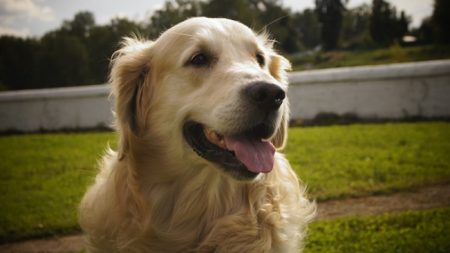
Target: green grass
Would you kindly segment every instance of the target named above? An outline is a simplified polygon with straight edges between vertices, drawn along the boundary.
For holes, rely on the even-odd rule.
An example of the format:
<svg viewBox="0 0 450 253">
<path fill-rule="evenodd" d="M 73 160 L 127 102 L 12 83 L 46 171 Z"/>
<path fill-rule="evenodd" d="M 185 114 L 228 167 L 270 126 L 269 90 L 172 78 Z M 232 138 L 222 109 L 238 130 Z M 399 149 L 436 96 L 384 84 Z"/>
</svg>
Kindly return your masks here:
<svg viewBox="0 0 450 253">
<path fill-rule="evenodd" d="M 375 216 L 369 216 L 349 217 L 332 220 L 322 221 L 315 221 L 309 226 L 304 253 L 404 253 L 416 252 L 425 253 L 448 253 L 450 248 L 450 238 L 448 234 L 448 229 L 450 226 L 450 208 L 434 209 L 423 211 L 413 211 Z M 76 252 L 81 253 L 86 251 Z"/>
<path fill-rule="evenodd" d="M 447 253 L 450 248 L 450 242 L 448 234 L 448 229 L 450 226 L 450 208 L 421 211 L 410 211 L 402 213 L 388 214 L 378 216 L 350 217 L 333 220 L 313 222 L 309 227 L 304 253 L 403 253 L 415 252 L 426 253 Z M 76 252 L 81 253 L 86 251 Z"/>
<path fill-rule="evenodd" d="M 450 59 L 450 46 L 425 46 L 409 47 L 403 48 L 397 45 L 387 48 L 365 51 L 340 51 L 322 52 L 311 54 L 313 55 L 298 57 L 291 57 L 291 61 L 293 65 L 293 70 L 315 69 L 367 65 L 374 65 L 396 63 L 421 61 L 441 59 Z"/>
<path fill-rule="evenodd" d="M 83 134 L 54 134 L 32 135 L 6 136 L 0 137 L 0 241 L 12 240 L 29 237 L 72 232 L 78 230 L 76 216 L 77 205 L 87 185 L 91 182 L 96 170 L 96 162 L 100 157 L 108 142 L 113 139 L 114 133 L 85 133 Z"/>
<path fill-rule="evenodd" d="M 302 180 L 308 185 L 310 194 L 319 200 L 352 196 L 360 196 L 381 193 L 385 193 L 425 185 L 450 182 L 450 123 L 420 123 L 408 124 L 402 123 L 399 124 L 363 125 L 299 128 L 291 129 L 286 153 L 293 167 Z"/>
<path fill-rule="evenodd" d="M 345 196 L 355 196 L 406 189 L 423 185 L 450 181 L 450 123 L 415 123 L 408 124 L 362 125 L 303 128 L 290 129 L 290 139 L 287 149 L 288 158 L 302 179 L 308 184 L 312 196 L 321 199 L 337 198 Z M 76 220 L 76 211 L 78 203 L 96 173 L 96 162 L 104 151 L 108 142 L 115 144 L 115 133 L 80 133 L 76 134 L 57 134 L 0 136 L 0 242 L 56 234 L 64 234 L 79 231 Z"/>
<path fill-rule="evenodd" d="M 450 227 L 450 208 L 440 209 L 421 211 L 410 211 L 401 213 L 377 216 L 355 217 L 344 218 L 335 220 L 314 222 L 309 228 L 309 233 L 304 253 L 350 253 L 354 252 L 363 253 L 377 253 L 381 252 L 388 253 L 394 252 L 398 253 L 407 252 L 434 253 L 445 253 L 449 252 L 450 246 L 450 239 L 448 231 Z"/>
</svg>

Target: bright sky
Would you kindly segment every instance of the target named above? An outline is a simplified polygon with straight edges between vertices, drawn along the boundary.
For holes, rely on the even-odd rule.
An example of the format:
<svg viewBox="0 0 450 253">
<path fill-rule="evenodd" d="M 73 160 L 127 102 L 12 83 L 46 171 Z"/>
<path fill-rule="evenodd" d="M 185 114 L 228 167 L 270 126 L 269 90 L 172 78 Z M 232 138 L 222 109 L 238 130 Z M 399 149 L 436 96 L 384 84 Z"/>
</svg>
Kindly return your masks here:
<svg viewBox="0 0 450 253">
<path fill-rule="evenodd" d="M 10 34 L 20 36 L 40 36 L 49 31 L 58 28 L 64 20 L 72 19 L 75 14 L 82 10 L 87 10 L 93 12 L 97 23 L 107 23 L 112 17 L 121 16 L 136 20 L 141 21 L 148 17 L 156 9 L 162 6 L 165 0 L 0 0 L 0 34 Z M 423 18 L 431 15 L 433 7 L 433 0 L 387 0 L 399 10 L 404 10 L 408 15 L 412 16 L 412 26 L 418 26 Z M 314 0 L 282 0 L 284 5 L 296 11 L 314 7 Z M 359 5 L 363 3 L 370 3 L 372 0 L 349 0 L 347 6 L 351 8 Z"/>
</svg>

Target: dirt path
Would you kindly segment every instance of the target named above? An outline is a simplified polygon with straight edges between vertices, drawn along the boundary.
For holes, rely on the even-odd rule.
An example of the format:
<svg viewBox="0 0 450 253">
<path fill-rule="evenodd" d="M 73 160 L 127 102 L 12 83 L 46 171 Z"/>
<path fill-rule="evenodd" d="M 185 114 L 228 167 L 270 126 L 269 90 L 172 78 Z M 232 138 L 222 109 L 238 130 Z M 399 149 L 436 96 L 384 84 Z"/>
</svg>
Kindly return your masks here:
<svg viewBox="0 0 450 253">
<path fill-rule="evenodd" d="M 443 185 L 439 185 L 426 187 L 411 191 L 395 193 L 390 195 L 355 198 L 340 200 L 335 200 L 318 203 L 318 220 L 338 218 L 339 217 L 359 215 L 371 215 L 415 209 L 424 209 L 450 206 L 450 183 Z M 0 253 L 52 253 L 75 252 L 83 249 L 83 238 L 80 234 L 71 236 L 57 237 L 6 244 L 0 245 Z"/>
<path fill-rule="evenodd" d="M 331 219 L 344 216 L 365 215 L 371 215 L 409 210 L 416 210 L 450 206 L 450 184 L 431 186 L 405 192 L 400 192 L 389 195 L 363 197 L 361 198 L 352 198 L 348 199 L 327 201 L 318 204 L 318 212 L 317 219 Z"/>
<path fill-rule="evenodd" d="M 35 240 L 31 240 L 20 242 L 5 244 L 0 246 L 0 253 L 58 253 L 75 252 L 83 250 L 83 237 L 80 235 L 70 235 L 72 236 L 55 237 Z"/>
</svg>

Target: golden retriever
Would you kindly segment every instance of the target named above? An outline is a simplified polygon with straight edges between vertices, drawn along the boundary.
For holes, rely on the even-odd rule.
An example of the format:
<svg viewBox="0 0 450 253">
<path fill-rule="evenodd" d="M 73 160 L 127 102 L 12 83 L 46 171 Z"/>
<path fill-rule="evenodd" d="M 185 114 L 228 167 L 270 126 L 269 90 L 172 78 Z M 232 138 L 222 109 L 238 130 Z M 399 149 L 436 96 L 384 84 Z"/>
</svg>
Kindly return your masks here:
<svg viewBox="0 0 450 253">
<path fill-rule="evenodd" d="M 79 222 L 86 235 L 87 247 L 90 252 L 300 252 L 307 225 L 315 214 L 315 204 L 306 199 L 304 186 L 300 185 L 297 177 L 282 154 L 278 152 L 286 143 L 289 111 L 286 93 L 288 87 L 286 70 L 290 68 L 289 62 L 272 49 L 272 42 L 264 35 L 258 35 L 241 23 L 227 19 L 191 18 L 166 31 L 155 42 L 127 38 L 120 49 L 113 55 L 110 81 L 115 102 L 116 127 L 120 138 L 117 152 L 107 151 L 94 184 L 89 188 L 80 205 Z"/>
</svg>

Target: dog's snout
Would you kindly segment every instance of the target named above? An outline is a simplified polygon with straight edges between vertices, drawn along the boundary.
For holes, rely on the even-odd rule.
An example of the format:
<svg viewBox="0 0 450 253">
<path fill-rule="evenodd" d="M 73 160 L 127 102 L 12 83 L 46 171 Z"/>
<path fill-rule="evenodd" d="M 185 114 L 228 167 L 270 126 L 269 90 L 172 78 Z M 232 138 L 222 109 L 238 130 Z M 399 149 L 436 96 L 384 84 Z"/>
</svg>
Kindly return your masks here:
<svg viewBox="0 0 450 253">
<path fill-rule="evenodd" d="M 245 88 L 245 93 L 249 100 L 253 103 L 267 110 L 274 110 L 278 109 L 281 105 L 286 95 L 284 91 L 278 86 L 274 84 L 263 82 L 256 82 L 249 85 Z"/>
</svg>

